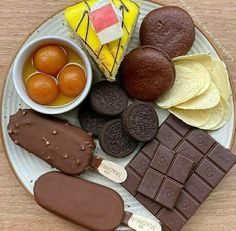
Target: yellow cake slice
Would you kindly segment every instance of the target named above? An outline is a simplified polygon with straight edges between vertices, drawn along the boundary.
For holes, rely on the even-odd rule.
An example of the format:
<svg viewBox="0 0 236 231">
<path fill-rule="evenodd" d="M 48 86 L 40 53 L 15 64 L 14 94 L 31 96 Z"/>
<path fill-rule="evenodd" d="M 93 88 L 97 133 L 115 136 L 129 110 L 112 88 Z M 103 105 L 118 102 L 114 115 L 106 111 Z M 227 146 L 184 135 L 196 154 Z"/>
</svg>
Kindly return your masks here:
<svg viewBox="0 0 236 231">
<path fill-rule="evenodd" d="M 101 70 L 109 81 L 114 81 L 120 65 L 121 61 L 122 61 L 135 26 L 139 15 L 139 5 L 136 3 L 129 0 L 106 0 L 115 5 L 116 8 L 120 9 L 123 19 L 122 25 L 123 35 L 120 39 L 115 40 L 106 44 L 102 45 L 97 35 L 92 26 L 88 15 L 92 8 L 99 0 L 87 0 L 74 5 L 67 8 L 64 13 L 65 18 L 68 23 L 73 30 L 78 36 L 87 50 L 96 62 Z"/>
</svg>

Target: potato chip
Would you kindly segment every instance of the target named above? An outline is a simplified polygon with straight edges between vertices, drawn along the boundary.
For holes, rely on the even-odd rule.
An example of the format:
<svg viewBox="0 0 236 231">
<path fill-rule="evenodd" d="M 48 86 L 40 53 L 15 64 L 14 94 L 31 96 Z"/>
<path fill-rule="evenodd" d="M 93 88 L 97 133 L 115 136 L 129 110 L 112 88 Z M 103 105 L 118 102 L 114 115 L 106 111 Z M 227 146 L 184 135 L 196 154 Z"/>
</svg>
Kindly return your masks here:
<svg viewBox="0 0 236 231">
<path fill-rule="evenodd" d="M 202 110 L 189 110 L 179 109 L 174 107 L 169 109 L 169 112 L 173 114 L 180 119 L 186 123 L 192 126 L 207 130 L 216 130 L 224 126 L 229 119 L 231 114 L 231 110 L 230 105 L 222 96 L 220 102 L 216 107 L 210 109 Z"/>
<path fill-rule="evenodd" d="M 209 109 L 215 107 L 220 101 L 220 93 L 218 89 L 215 85 L 215 84 L 211 82 L 210 85 L 210 86 L 207 90 L 207 91 L 202 94 L 191 99 L 185 102 L 175 106 L 176 108 L 185 109 L 192 109 L 190 110 L 197 109 Z"/>
<path fill-rule="evenodd" d="M 212 57 L 208 54 L 203 53 L 199 53 L 199 54 L 186 55 L 177 57 L 173 59 L 174 63 L 177 65 L 181 65 L 181 62 L 184 61 L 191 61 L 199 63 L 202 65 L 210 72 L 212 65 Z"/>
<path fill-rule="evenodd" d="M 231 107 L 228 101 L 223 98 L 225 97 L 221 97 L 221 101 L 223 108 L 223 115 L 221 121 L 214 127 L 210 129 L 212 130 L 216 130 L 222 127 L 227 123 L 230 118 L 231 114 Z"/>
<path fill-rule="evenodd" d="M 221 94 L 224 98 L 226 100 L 228 100 L 232 93 L 231 92 L 231 88 L 230 86 L 228 74 L 225 63 L 218 59 L 213 59 L 213 64 L 210 72 L 211 78 L 214 83 L 219 90 Z"/>
<path fill-rule="evenodd" d="M 223 117 L 224 113 L 224 110 L 223 103 L 220 101 L 215 107 L 210 110 L 212 110 L 211 115 L 209 121 L 205 124 L 199 127 L 201 129 L 210 130 L 214 130 L 214 127 L 218 125 Z"/>
<path fill-rule="evenodd" d="M 197 92 L 196 96 L 203 94 L 209 87 L 211 82 L 211 78 L 209 73 L 207 69 L 201 64 L 196 62 L 194 62 L 190 60 L 186 60 L 184 61 L 180 61 L 178 65 L 184 66 L 191 69 L 192 70 L 196 72 L 197 76 L 197 77 L 202 84 L 200 88 L 198 94 Z M 205 79 L 204 80 L 204 81 L 201 80 Z"/>
<path fill-rule="evenodd" d="M 157 101 L 157 105 L 163 108 L 169 108 L 179 104 L 188 100 L 192 98 L 197 95 L 200 89 L 202 88 L 203 82 L 205 82 L 205 77 L 200 74 L 196 71 L 184 66 L 179 66 L 177 65 L 175 66 L 176 70 L 176 77 L 175 82 L 172 88 L 162 97 Z"/>
<path fill-rule="evenodd" d="M 192 126 L 197 127 L 198 127 L 202 126 L 208 122 L 210 118 L 212 113 L 213 113 L 212 109 L 200 110 L 190 110 L 180 109 L 173 107 L 169 109 L 168 109 L 170 113 L 174 114 L 177 117 L 186 123 Z"/>
</svg>

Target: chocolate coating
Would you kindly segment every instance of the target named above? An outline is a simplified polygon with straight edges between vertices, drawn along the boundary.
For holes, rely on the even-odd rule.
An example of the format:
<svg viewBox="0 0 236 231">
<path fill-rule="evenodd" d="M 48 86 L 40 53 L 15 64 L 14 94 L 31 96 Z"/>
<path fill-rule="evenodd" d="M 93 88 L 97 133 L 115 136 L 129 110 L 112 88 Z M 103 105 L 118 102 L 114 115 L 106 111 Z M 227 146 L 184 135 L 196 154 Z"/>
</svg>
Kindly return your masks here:
<svg viewBox="0 0 236 231">
<path fill-rule="evenodd" d="M 79 113 L 79 120 L 81 127 L 85 130 L 90 133 L 92 133 L 93 137 L 98 137 L 101 132 L 102 127 L 106 122 L 110 120 L 111 119 L 107 116 L 104 116 L 97 113 L 93 110 L 89 103 L 89 102 L 86 101 L 81 107 Z"/>
<path fill-rule="evenodd" d="M 51 172 L 43 175 L 35 182 L 34 190 L 34 194 L 36 202 L 45 209 L 58 215 L 74 223 L 96 231 L 112 231 L 120 225 L 121 223 L 124 212 L 124 202 L 118 193 L 111 189 L 79 178 L 68 176 L 58 172 Z"/>
<path fill-rule="evenodd" d="M 101 134 L 99 138 L 99 142 L 102 149 L 105 153 L 113 157 L 119 158 L 124 157 L 132 153 L 136 148 L 138 144 L 138 142 L 132 138 L 129 134 L 125 132 L 121 119 L 116 119 L 108 122 L 103 126 Z"/>
<path fill-rule="evenodd" d="M 186 54 L 191 48 L 195 39 L 195 30 L 194 23 L 190 15 L 186 11 L 179 7 L 173 6 L 169 6 L 167 7 L 163 7 L 154 10 L 147 14 L 143 21 L 141 25 L 140 32 L 140 40 L 142 45 L 150 45 L 154 46 L 159 47 L 167 52 L 171 58 Z"/>
<path fill-rule="evenodd" d="M 123 117 L 123 123 L 126 130 L 134 139 L 144 142 L 152 140 L 155 136 L 158 131 L 159 122 L 157 114 L 154 108 L 151 104 L 147 103 L 138 102 L 136 103 L 130 104 L 126 110 Z"/>
<path fill-rule="evenodd" d="M 145 101 L 151 101 L 156 100 L 164 94 L 173 86 L 175 78 L 175 70 L 168 55 L 163 51 L 157 48 L 150 46 L 143 46 L 133 50 L 125 56 L 124 61 L 122 62 L 120 74 L 121 78 L 121 82 L 123 87 L 126 91 L 128 95 L 137 99 Z"/>
<path fill-rule="evenodd" d="M 102 115 L 115 116 L 121 114 L 126 108 L 128 104 L 128 98 L 125 92 L 119 85 L 115 83 L 111 83 L 107 81 L 100 81 L 95 84 L 91 91 L 90 99 L 92 108 L 98 113 Z"/>
<path fill-rule="evenodd" d="M 40 114 L 32 110 L 19 110 L 18 112 L 10 117 L 8 128 L 9 135 L 13 142 L 53 166 L 64 173 L 72 175 L 84 172 L 88 167 L 92 158 L 95 145 L 91 136 L 80 128 L 69 124 L 56 118 Z"/>
</svg>

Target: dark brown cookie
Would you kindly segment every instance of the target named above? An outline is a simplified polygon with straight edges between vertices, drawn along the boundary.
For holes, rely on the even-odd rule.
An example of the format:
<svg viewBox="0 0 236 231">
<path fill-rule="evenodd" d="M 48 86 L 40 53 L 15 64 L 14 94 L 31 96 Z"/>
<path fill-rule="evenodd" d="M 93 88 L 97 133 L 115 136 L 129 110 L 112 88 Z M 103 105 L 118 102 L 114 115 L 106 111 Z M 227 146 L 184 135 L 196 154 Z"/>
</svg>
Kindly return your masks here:
<svg viewBox="0 0 236 231">
<path fill-rule="evenodd" d="M 101 132 L 102 128 L 102 127 L 106 122 L 110 120 L 110 117 L 101 115 L 95 112 L 90 105 L 88 101 L 86 101 L 81 107 L 79 113 L 79 121 L 82 128 L 93 135 L 93 137 L 98 137 Z"/>
<path fill-rule="evenodd" d="M 195 30 L 194 23 L 190 15 L 186 11 L 179 7 L 173 6 L 167 6 L 156 9 L 147 14 L 143 21 L 141 25 L 140 32 L 140 41 L 142 45 L 150 45 L 154 46 L 159 47 L 164 50 L 169 54 L 171 58 L 186 54 L 191 48 L 195 39 Z"/>
<path fill-rule="evenodd" d="M 105 124 L 102 129 L 101 135 L 99 137 L 99 142 L 102 149 L 105 153 L 113 157 L 117 158 L 121 158 L 127 156 L 133 152 L 136 148 L 138 144 L 138 142 L 129 135 L 125 130 L 121 119 L 117 119 L 110 121 Z"/>
<path fill-rule="evenodd" d="M 169 90 L 173 86 L 175 78 L 175 70 L 173 65 L 168 55 L 163 51 L 158 48 L 150 46 L 143 46 L 133 50 L 125 56 L 124 61 L 122 62 L 120 74 L 122 86 L 127 91 L 128 95 L 137 99 L 145 101 L 151 101 L 156 100 Z"/>
<path fill-rule="evenodd" d="M 90 100 L 92 108 L 98 113 L 102 115 L 115 116 L 121 114 L 126 108 L 128 104 L 128 98 L 125 92 L 118 84 L 109 82 L 107 81 L 101 81 L 96 83 L 92 89 L 90 97 Z"/>
<path fill-rule="evenodd" d="M 123 123 L 126 130 L 132 137 L 138 141 L 145 142 L 152 140 L 154 138 L 158 131 L 159 126 L 159 122 L 157 114 L 153 106 L 149 103 L 138 102 L 136 103 L 130 104 L 126 110 L 123 116 Z"/>
</svg>

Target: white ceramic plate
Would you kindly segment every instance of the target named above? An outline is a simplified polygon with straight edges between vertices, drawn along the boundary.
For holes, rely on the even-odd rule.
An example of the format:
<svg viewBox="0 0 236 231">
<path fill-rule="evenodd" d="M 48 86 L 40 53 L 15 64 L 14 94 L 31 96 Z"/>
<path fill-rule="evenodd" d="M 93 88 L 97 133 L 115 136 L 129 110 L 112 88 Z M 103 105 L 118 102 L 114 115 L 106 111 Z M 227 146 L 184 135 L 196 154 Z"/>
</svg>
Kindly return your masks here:
<svg viewBox="0 0 236 231">
<path fill-rule="evenodd" d="M 7 132 L 7 125 L 9 120 L 9 116 L 15 113 L 20 108 L 26 108 L 26 107 L 17 94 L 14 88 L 12 78 L 12 67 L 10 67 L 9 72 L 6 78 L 5 85 L 3 90 L 2 105 L 2 128 L 3 142 L 5 147 L 5 151 L 14 172 L 19 180 L 26 189 L 32 194 L 33 186 L 35 181 L 40 175 L 53 170 L 51 167 L 36 157 L 28 153 L 13 143 L 10 139 Z M 134 212 L 141 215 L 152 217 L 153 215 L 148 211 L 121 186 L 110 181 L 95 173 L 86 173 L 81 177 L 112 188 L 118 192 L 122 197 L 124 199 L 126 211 Z M 34 32 L 23 44 L 27 44 L 28 42 L 46 35 L 54 35 L 69 38 L 77 42 L 73 37 L 67 27 L 63 17 L 63 12 L 60 12 L 46 21 Z M 234 108 L 233 97 L 230 100 L 232 111 L 231 118 L 225 126 L 219 130 L 211 133 L 212 136 L 220 143 L 226 147 L 229 148 L 234 135 Z M 193 47 L 189 53 L 209 53 L 216 58 L 220 58 L 217 51 L 208 39 L 200 30 L 196 28 L 196 38 Z M 139 45 L 139 40 L 138 38 L 140 25 L 145 15 L 150 11 L 161 6 L 158 4 L 145 1 L 139 1 L 141 4 L 141 11 L 135 32 L 129 47 L 129 51 Z M 103 156 L 123 166 L 127 164 L 133 156 L 134 154 L 122 159 L 114 159 L 104 154 L 98 146 L 96 150 L 97 155 Z M 75 110 L 61 116 L 67 119 L 72 123 L 78 125 L 77 111 Z M 167 111 L 158 110 L 161 123 L 168 115 Z M 95 78 L 100 78 L 101 74 L 96 67 L 96 65 L 92 62 Z"/>
</svg>

